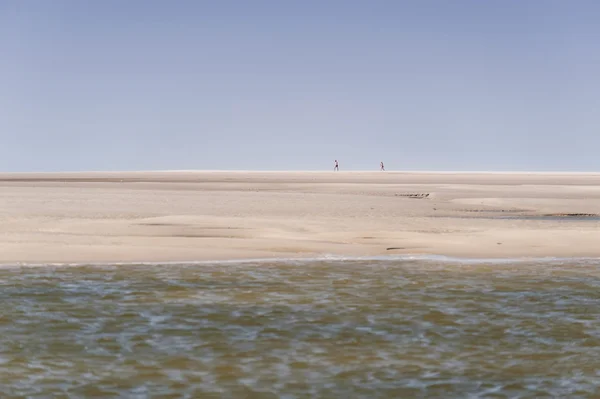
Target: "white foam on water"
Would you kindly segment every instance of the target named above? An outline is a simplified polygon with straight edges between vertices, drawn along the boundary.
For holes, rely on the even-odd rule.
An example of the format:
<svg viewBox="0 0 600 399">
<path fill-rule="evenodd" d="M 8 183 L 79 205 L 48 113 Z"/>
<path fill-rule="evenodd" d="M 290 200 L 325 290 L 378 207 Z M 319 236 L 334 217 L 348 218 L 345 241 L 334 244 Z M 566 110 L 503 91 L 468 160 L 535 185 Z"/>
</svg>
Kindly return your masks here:
<svg viewBox="0 0 600 399">
<path fill-rule="evenodd" d="M 279 263 L 301 264 L 319 262 L 394 261 L 414 261 L 461 264 L 502 264 L 525 263 L 574 263 L 600 263 L 600 257 L 523 257 L 501 258 L 483 258 L 455 257 L 440 255 L 414 255 L 406 254 L 401 255 L 355 256 L 333 255 L 325 255 L 314 257 L 284 257 L 262 258 L 248 258 L 220 260 L 161 261 L 143 262 L 100 262 L 30 263 L 24 262 L 0 264 L 0 268 L 41 267 L 71 267 L 96 266 L 100 267 L 119 266 L 182 266 L 205 265 L 230 265 L 254 263 L 264 264 Z"/>
</svg>

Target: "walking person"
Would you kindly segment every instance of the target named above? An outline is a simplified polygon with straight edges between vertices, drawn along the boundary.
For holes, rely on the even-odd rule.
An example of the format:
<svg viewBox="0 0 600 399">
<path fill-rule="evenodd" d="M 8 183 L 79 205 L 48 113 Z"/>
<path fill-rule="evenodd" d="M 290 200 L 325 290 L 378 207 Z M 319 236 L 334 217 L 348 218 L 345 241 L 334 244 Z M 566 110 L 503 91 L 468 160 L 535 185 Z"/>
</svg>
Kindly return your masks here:
<svg viewBox="0 0 600 399">
<path fill-rule="evenodd" d="M 385 171 L 385 169 L 383 161 L 381 162 L 380 163 L 380 169 L 381 171 Z"/>
<path fill-rule="evenodd" d="M 339 165 L 338 160 L 335 160 L 334 163 L 334 171 L 339 171 Z"/>
</svg>

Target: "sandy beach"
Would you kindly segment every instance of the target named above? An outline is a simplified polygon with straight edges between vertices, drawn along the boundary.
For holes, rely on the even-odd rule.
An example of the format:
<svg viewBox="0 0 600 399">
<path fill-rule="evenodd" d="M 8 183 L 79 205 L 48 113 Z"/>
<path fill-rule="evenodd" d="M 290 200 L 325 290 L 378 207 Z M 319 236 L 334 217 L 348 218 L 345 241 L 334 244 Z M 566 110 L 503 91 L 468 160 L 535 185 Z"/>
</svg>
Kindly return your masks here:
<svg viewBox="0 0 600 399">
<path fill-rule="evenodd" d="M 161 172 L 28 174 L 0 174 L 0 263 L 75 263 L 192 261 L 255 258 L 404 255 L 438 255 L 480 258 L 546 257 L 600 257 L 600 217 L 593 216 L 600 214 L 600 174 L 457 173 L 339 172 L 182 172 Z"/>
</svg>

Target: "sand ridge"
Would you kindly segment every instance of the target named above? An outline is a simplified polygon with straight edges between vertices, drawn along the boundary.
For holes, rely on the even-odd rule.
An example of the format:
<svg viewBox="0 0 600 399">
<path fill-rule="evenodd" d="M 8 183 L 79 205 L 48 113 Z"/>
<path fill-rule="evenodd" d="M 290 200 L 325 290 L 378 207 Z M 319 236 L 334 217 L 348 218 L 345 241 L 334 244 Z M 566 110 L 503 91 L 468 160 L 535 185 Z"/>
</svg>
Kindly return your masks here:
<svg viewBox="0 0 600 399">
<path fill-rule="evenodd" d="M 600 257 L 600 219 L 593 216 L 600 215 L 600 174 L 548 173 L 318 172 L 180 172 L 117 172 L 30 174 L 0 174 L 0 263 L 181 261 L 283 257 L 311 257 L 323 255 L 373 256 L 391 254 L 428 254 L 469 257 Z"/>
</svg>

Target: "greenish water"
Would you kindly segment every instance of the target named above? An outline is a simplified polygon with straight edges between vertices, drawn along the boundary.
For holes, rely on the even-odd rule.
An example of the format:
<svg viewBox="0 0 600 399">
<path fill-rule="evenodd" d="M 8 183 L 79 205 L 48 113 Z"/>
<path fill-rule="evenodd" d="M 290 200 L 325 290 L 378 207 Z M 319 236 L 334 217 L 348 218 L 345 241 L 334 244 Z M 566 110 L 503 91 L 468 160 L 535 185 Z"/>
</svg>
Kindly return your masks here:
<svg viewBox="0 0 600 399">
<path fill-rule="evenodd" d="M 387 261 L 351 261 L 138 266 L 38 267 L 0 268 L 0 397 L 63 398 L 310 398 L 449 398 L 487 398 L 600 397 L 600 262 L 470 264 L 391 260 Z"/>
</svg>

